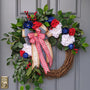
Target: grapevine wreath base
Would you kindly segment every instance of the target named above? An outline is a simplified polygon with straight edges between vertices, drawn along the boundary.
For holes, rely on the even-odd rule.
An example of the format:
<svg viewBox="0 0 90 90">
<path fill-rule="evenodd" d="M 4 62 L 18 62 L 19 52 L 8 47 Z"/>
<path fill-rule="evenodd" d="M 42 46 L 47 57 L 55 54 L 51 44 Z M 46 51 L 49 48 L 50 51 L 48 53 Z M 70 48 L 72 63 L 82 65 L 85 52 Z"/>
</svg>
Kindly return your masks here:
<svg viewBox="0 0 90 90">
<path fill-rule="evenodd" d="M 46 77 L 57 78 L 59 78 L 65 75 L 66 73 L 67 75 L 67 73 L 71 68 L 73 64 L 74 57 L 74 53 L 73 55 L 71 50 L 68 50 L 64 53 L 66 53 L 66 55 L 64 63 L 59 69 L 53 70 L 52 70 L 46 74 Z"/>
<path fill-rule="evenodd" d="M 9 44 L 12 51 L 11 55 L 7 60 L 7 65 L 11 65 L 9 64 L 12 63 L 14 67 L 14 75 L 13 73 L 14 82 L 18 81 L 21 84 L 27 84 L 27 82 L 33 83 L 36 86 L 34 90 L 42 90 L 39 86 L 39 84 L 42 84 L 44 76 L 52 78 L 59 78 L 65 75 L 71 68 L 72 67 L 75 54 L 77 54 L 79 49 L 81 48 L 85 51 L 86 51 L 86 47 L 90 46 L 84 41 L 86 41 L 86 37 L 83 37 L 84 32 L 79 27 L 79 23 L 74 21 L 74 19 L 77 17 L 74 15 L 70 12 L 63 14 L 61 10 L 60 11 L 59 10 L 57 15 L 53 14 L 53 9 L 48 10 L 48 5 L 46 5 L 45 4 L 44 9 L 38 8 L 37 11 L 39 11 L 29 15 L 28 11 L 24 11 L 27 17 L 17 18 L 17 23 L 15 24 L 11 23 L 11 24 L 13 31 L 6 33 L 4 33 L 5 38 L 1 39 L 4 40 L 6 40 L 7 44 Z M 52 67 L 53 61 L 53 56 L 52 47 L 55 46 L 59 49 L 61 50 L 65 50 L 66 55 L 65 60 L 62 66 L 58 69 L 54 70 L 50 70 L 51 65 Z M 30 85 L 26 85 L 26 90 L 28 90 L 30 89 Z M 22 86 L 21 85 L 20 90 L 24 90 L 24 86 Z"/>
</svg>

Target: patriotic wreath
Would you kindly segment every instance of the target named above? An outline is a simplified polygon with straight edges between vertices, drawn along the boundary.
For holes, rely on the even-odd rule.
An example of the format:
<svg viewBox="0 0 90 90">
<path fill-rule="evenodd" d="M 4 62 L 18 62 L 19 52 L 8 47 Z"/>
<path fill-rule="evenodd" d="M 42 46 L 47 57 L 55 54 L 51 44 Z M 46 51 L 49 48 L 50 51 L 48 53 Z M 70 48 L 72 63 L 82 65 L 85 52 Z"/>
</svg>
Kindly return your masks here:
<svg viewBox="0 0 90 90">
<path fill-rule="evenodd" d="M 59 78 L 66 74 L 70 69 L 72 66 L 74 57 L 76 53 L 78 53 L 79 48 L 81 48 L 85 51 L 86 51 L 86 47 L 90 46 L 85 42 L 86 38 L 81 36 L 85 33 L 82 32 L 84 31 L 79 28 L 79 23 L 74 21 L 74 19 L 77 17 L 74 15 L 70 12 L 63 14 L 62 11 L 58 11 L 58 15 L 53 14 L 53 9 L 48 10 L 48 5 L 46 5 L 45 4 L 44 9 L 39 8 L 36 10 L 38 11 L 33 14 L 29 15 L 28 11 L 25 11 L 25 13 L 27 17 L 17 18 L 17 23 L 15 24 L 12 23 L 12 28 L 14 31 L 6 33 L 3 35 L 7 37 L 2 39 L 2 40 L 6 40 L 7 44 L 9 44 L 12 46 L 10 47 L 12 51 L 11 55 L 12 56 L 7 59 L 7 65 L 9 65 L 11 61 L 13 64 L 15 69 L 13 74 L 14 82 L 18 81 L 22 84 L 24 84 L 28 82 L 32 82 L 36 86 L 35 89 L 36 90 L 42 90 L 39 86 L 39 84 L 43 83 L 43 80 L 44 76 L 49 77 L 55 78 Z M 66 53 L 66 57 L 64 63 L 59 69 L 55 70 L 50 70 L 49 66 L 51 67 L 53 63 L 53 57 L 52 46 L 57 46 L 60 50 L 64 49 Z M 30 89 L 30 85 L 26 85 L 26 90 L 28 90 Z M 22 90 L 25 88 L 22 86 L 21 85 L 20 90 Z"/>
</svg>

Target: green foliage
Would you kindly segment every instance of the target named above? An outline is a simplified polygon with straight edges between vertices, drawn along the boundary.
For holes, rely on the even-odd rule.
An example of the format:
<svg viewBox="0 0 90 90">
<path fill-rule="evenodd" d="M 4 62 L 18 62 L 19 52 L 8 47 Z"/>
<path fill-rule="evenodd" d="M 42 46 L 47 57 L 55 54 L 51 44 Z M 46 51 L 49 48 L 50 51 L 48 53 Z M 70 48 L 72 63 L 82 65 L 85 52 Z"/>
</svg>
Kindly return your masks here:
<svg viewBox="0 0 90 90">
<path fill-rule="evenodd" d="M 42 15 L 43 14 L 43 10 L 40 8 L 37 9 L 39 13 L 40 14 Z"/>
<path fill-rule="evenodd" d="M 25 86 L 26 90 L 30 90 L 30 85 L 26 84 L 28 85 Z"/>
<path fill-rule="evenodd" d="M 85 48 L 89 46 L 87 43 L 83 43 L 82 46 Z"/>
<path fill-rule="evenodd" d="M 44 23 L 46 27 L 49 27 L 51 25 L 47 22 Z"/>
<path fill-rule="evenodd" d="M 17 25 L 12 23 L 11 24 L 11 25 L 13 29 L 17 29 Z"/>
<path fill-rule="evenodd" d="M 75 19 L 77 17 L 74 15 L 70 15 L 70 19 Z"/>
<path fill-rule="evenodd" d="M 10 36 L 6 33 L 4 33 L 4 36 L 8 37 Z"/>
<path fill-rule="evenodd" d="M 64 15 L 64 17 L 69 18 L 71 14 L 71 12 L 66 12 Z"/>
<path fill-rule="evenodd" d="M 44 7 L 44 11 L 45 13 L 48 9 L 48 5 L 45 5 Z"/>
<path fill-rule="evenodd" d="M 20 86 L 20 90 L 24 90 L 24 86 Z"/>
<path fill-rule="evenodd" d="M 19 21 L 20 23 L 24 23 L 25 19 L 22 17 L 23 18 L 18 18 L 16 19 L 18 24 Z"/>
<path fill-rule="evenodd" d="M 22 27 L 24 25 L 20 22 L 19 22 L 15 25 L 18 27 Z"/>
<path fill-rule="evenodd" d="M 43 83 L 43 79 L 41 75 L 38 80 L 38 83 L 41 83 L 39 84 Z"/>
<path fill-rule="evenodd" d="M 68 47 L 64 47 L 64 49 L 65 51 L 69 49 Z"/>
<path fill-rule="evenodd" d="M 72 50 L 72 52 L 75 56 L 76 55 L 76 51 L 74 50 Z"/>
<path fill-rule="evenodd" d="M 40 74 L 41 74 L 41 71 L 39 69 L 35 68 L 35 71 Z"/>
<path fill-rule="evenodd" d="M 57 46 L 60 50 L 62 50 L 62 46 L 60 42 L 59 43 L 58 41 Z"/>
<path fill-rule="evenodd" d="M 79 23 L 78 22 L 74 22 L 72 25 L 73 28 L 79 28 Z"/>
<path fill-rule="evenodd" d="M 51 37 L 48 39 L 52 46 L 56 45 L 57 41 L 54 37 Z"/>
<path fill-rule="evenodd" d="M 26 75 L 29 76 L 30 75 L 32 71 L 32 67 L 30 67 L 27 72 Z"/>
<path fill-rule="evenodd" d="M 47 10 L 46 15 L 52 15 L 53 9 L 49 9 L 51 10 Z"/>
<path fill-rule="evenodd" d="M 60 11 L 62 10 L 58 11 L 58 15 L 62 16 L 60 15 L 62 15 L 62 11 Z"/>
<path fill-rule="evenodd" d="M 7 59 L 7 65 L 13 64 L 15 70 L 14 71 L 13 77 L 14 81 L 14 82 L 18 81 L 22 84 L 26 84 L 28 82 L 32 82 L 37 87 L 33 90 L 42 90 L 39 86 L 39 84 L 43 83 L 44 74 L 43 69 L 40 65 L 39 70 L 36 66 L 32 71 L 32 66 L 30 66 L 27 70 L 26 68 L 28 63 L 30 62 L 32 65 L 32 61 L 29 56 L 27 59 L 26 59 L 22 57 L 20 57 L 20 53 L 19 52 L 23 47 L 23 45 L 25 42 L 24 38 L 22 36 L 22 31 L 24 22 L 28 20 L 27 18 L 18 18 L 15 20 L 17 20 L 16 24 L 12 23 L 11 22 L 11 27 L 13 30 L 12 32 L 4 33 L 4 35 L 5 37 L 0 40 L 4 41 L 5 40 L 7 44 L 9 44 L 12 51 L 11 55 L 12 56 Z M 59 12 L 58 10 L 58 15 L 53 14 L 53 9 L 48 10 L 48 5 L 45 5 L 43 9 L 39 8 L 37 9 L 38 13 L 36 15 L 37 21 L 43 23 L 49 30 L 50 28 L 50 23 L 46 22 L 48 19 L 48 17 L 52 16 L 54 17 L 62 23 L 62 28 L 66 27 L 69 28 L 75 28 L 76 32 L 75 33 L 75 40 L 74 44 L 76 49 L 82 48 L 85 52 L 86 51 L 86 47 L 90 46 L 86 42 L 86 37 L 82 37 L 83 33 L 84 34 L 83 30 L 79 29 L 79 23 L 74 21 L 74 19 L 77 17 L 71 13 L 73 12 L 68 12 L 64 13 L 60 10 Z M 67 45 L 67 47 L 62 47 L 64 46 L 59 42 L 61 42 L 62 34 L 57 39 L 53 37 L 49 37 L 48 39 L 52 46 L 56 46 L 55 45 L 61 50 L 64 48 L 64 50 L 68 50 L 69 49 Z M 25 86 L 26 90 L 29 90 L 30 89 L 30 85 L 27 85 Z M 73 50 L 72 48 L 72 52 L 75 56 L 76 52 L 74 49 Z M 20 90 L 24 90 L 24 87 L 22 86 L 21 85 Z M 34 18 L 34 16 L 35 15 L 31 14 L 31 18 Z M 33 31 L 33 29 L 29 29 L 29 30 Z"/>
</svg>

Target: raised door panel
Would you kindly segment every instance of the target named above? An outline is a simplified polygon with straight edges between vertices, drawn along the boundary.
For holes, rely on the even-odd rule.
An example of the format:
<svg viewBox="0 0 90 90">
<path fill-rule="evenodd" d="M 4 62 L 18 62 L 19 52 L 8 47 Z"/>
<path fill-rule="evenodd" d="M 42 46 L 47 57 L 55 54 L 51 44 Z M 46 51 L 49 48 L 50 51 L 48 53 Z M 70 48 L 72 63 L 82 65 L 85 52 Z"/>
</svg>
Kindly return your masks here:
<svg viewBox="0 0 90 90">
<path fill-rule="evenodd" d="M 15 22 L 16 17 L 15 19 L 15 12 L 16 14 L 15 10 L 16 9 L 15 6 L 16 1 L 15 3 L 16 0 L 0 0 L 0 39 L 3 38 L 3 33 L 6 33 L 12 30 L 11 27 L 10 23 L 15 23 L 16 21 Z M 10 55 L 11 51 L 9 47 L 4 40 L 2 43 L 0 40 L 0 82 L 1 80 L 1 76 L 8 76 L 9 82 L 9 88 L 5 90 L 17 90 L 17 83 L 14 83 L 13 81 L 13 77 L 12 79 L 13 72 L 14 70 L 13 65 L 9 66 L 6 65 L 7 61 L 6 62 L 7 59 Z M 2 89 L 1 88 L 0 86 L 0 89 L 1 90 L 4 90 Z"/>
</svg>

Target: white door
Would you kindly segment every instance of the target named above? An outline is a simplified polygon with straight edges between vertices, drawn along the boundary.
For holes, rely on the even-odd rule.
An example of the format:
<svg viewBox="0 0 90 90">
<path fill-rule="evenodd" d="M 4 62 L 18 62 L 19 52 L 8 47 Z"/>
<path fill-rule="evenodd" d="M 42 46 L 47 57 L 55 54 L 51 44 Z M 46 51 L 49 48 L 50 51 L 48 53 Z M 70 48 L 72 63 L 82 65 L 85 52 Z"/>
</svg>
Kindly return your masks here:
<svg viewBox="0 0 90 90">
<path fill-rule="evenodd" d="M 43 8 L 45 4 L 47 4 L 48 2 L 49 7 L 54 9 L 54 13 L 58 13 L 56 12 L 61 9 L 63 12 L 72 11 L 77 17 L 76 21 L 80 22 L 80 26 L 82 30 L 83 29 L 85 33 L 85 36 L 87 36 L 87 43 L 89 43 L 90 45 L 90 0 L 0 0 L 0 37 L 1 39 L 3 37 L 3 33 L 8 32 L 12 30 L 10 24 L 11 23 L 15 23 L 16 21 L 16 17 L 24 16 L 22 15 L 25 13 L 22 13 L 26 10 L 30 11 L 30 13 L 31 13 L 35 12 L 37 7 L 39 7 Z M 73 68 L 70 70 L 68 74 L 63 77 L 59 79 L 55 79 L 49 80 L 45 79 L 44 82 L 44 84 L 40 86 L 44 89 L 42 90 L 90 90 L 90 69 L 89 71 L 90 65 L 90 48 L 89 46 L 86 53 L 81 50 L 80 51 L 78 54 L 78 55 L 75 56 Z M 17 81 L 17 83 L 13 83 L 12 75 L 13 73 L 13 65 L 11 65 L 7 67 L 6 64 L 6 58 L 8 58 L 10 56 L 11 50 L 10 51 L 8 44 L 7 46 L 5 42 L 0 42 L 0 77 L 3 76 L 8 76 L 9 78 L 9 88 L 5 90 L 19 90 L 19 86 L 20 86 Z M 54 60 L 55 60 L 53 68 L 59 68 L 60 64 L 61 66 L 63 62 L 65 57 L 65 52 L 61 51 L 63 52 L 59 51 L 56 47 L 53 48 L 54 54 Z M 32 90 L 34 90 L 33 87 L 32 85 Z M 2 89 L 0 88 L 0 90 L 4 90 Z"/>
</svg>

